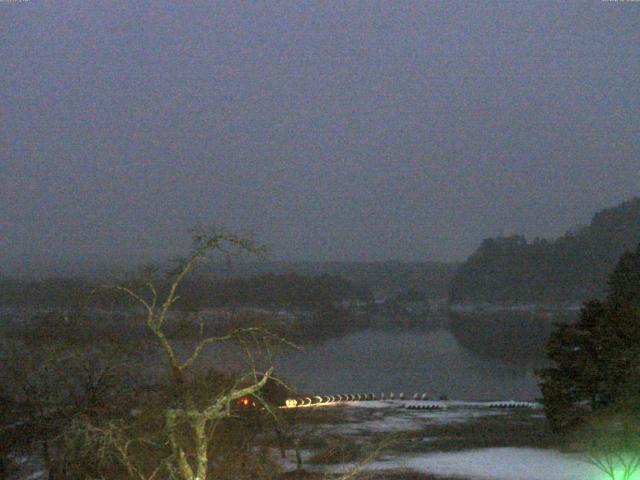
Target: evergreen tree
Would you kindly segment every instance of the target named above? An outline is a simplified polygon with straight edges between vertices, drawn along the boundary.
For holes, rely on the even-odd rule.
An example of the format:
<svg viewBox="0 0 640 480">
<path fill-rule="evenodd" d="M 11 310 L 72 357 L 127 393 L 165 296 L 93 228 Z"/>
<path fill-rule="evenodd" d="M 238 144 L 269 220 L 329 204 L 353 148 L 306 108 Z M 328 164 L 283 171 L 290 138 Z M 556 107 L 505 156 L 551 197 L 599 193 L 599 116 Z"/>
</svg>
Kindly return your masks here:
<svg viewBox="0 0 640 480">
<path fill-rule="evenodd" d="M 609 298 L 610 303 L 615 306 L 626 306 L 640 307 L 640 244 L 636 253 L 625 253 L 620 259 L 614 271 L 609 280 L 609 287 L 610 291 Z"/>
<path fill-rule="evenodd" d="M 552 428 L 557 431 L 576 424 L 594 412 L 613 406 L 635 407 L 640 405 L 640 390 L 637 386 L 637 381 L 640 376 L 640 244 L 635 252 L 623 254 L 609 280 L 609 293 L 605 302 L 591 301 L 583 306 L 579 319 L 575 324 L 559 325 L 548 341 L 547 348 L 548 357 L 556 365 L 539 372 L 546 414 Z"/>
</svg>

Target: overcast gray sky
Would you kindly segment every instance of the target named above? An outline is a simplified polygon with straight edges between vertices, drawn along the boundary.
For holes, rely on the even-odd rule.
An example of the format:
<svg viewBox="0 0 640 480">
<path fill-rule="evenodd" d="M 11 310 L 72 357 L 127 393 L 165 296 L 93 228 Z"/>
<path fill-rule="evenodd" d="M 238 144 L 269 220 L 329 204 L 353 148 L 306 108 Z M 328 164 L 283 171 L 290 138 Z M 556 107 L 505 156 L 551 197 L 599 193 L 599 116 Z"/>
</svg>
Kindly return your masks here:
<svg viewBox="0 0 640 480">
<path fill-rule="evenodd" d="M 0 2 L 0 270 L 29 270 L 34 264 L 127 262 L 133 259 L 156 259 L 182 252 L 187 245 L 185 229 L 198 222 L 245 229 L 270 246 L 274 259 L 380 260 L 463 260 L 485 237 L 518 232 L 533 236 L 556 237 L 575 224 L 588 222 L 594 212 L 640 193 L 640 2 L 562 1 L 365 2 L 65 1 Z"/>
</svg>

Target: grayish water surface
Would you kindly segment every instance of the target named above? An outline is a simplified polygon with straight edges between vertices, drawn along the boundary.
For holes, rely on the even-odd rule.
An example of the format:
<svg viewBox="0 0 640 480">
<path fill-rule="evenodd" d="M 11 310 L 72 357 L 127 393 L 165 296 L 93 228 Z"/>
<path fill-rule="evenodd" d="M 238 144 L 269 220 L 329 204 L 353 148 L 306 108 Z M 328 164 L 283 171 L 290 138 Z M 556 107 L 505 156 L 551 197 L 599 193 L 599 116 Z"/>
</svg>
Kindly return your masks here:
<svg viewBox="0 0 640 480">
<path fill-rule="evenodd" d="M 451 332 L 445 328 L 426 331 L 379 331 L 369 330 L 358 332 L 308 347 L 305 352 L 289 351 L 281 353 L 276 360 L 277 371 L 302 392 L 316 394 L 382 392 L 427 393 L 434 397 L 445 394 L 451 399 L 480 400 L 503 399 L 534 399 L 540 396 L 536 378 L 533 373 L 534 364 L 513 363 L 487 358 L 483 358 L 461 346 Z"/>
</svg>

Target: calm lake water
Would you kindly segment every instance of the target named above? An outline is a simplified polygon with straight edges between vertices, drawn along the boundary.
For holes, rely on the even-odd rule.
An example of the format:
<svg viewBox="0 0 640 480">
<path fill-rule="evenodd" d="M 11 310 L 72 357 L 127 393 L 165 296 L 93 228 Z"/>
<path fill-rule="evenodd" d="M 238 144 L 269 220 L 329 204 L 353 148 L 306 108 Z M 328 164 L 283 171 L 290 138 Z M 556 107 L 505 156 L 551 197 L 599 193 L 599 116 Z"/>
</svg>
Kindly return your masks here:
<svg viewBox="0 0 640 480">
<path fill-rule="evenodd" d="M 275 362 L 279 375 L 285 378 L 301 392 L 312 394 L 362 393 L 401 392 L 411 396 L 416 392 L 429 394 L 434 397 L 446 394 L 450 399 L 471 400 L 515 399 L 520 400 L 532 400 L 540 396 L 536 378 L 532 371 L 540 365 L 530 362 L 511 363 L 501 360 L 481 357 L 460 345 L 451 331 L 443 328 L 424 331 L 408 330 L 389 331 L 365 330 L 308 347 L 305 352 L 291 351 L 280 353 Z"/>
<path fill-rule="evenodd" d="M 445 394 L 449 399 L 470 400 L 532 400 L 540 397 L 538 381 L 533 372 L 542 365 L 543 347 L 551 322 L 541 323 L 517 317 L 512 324 L 518 328 L 485 328 L 489 320 L 472 318 L 467 324 L 457 324 L 455 336 L 450 325 L 425 322 L 424 327 L 408 329 L 403 328 L 364 330 L 310 345 L 303 351 L 287 349 L 279 351 L 273 359 L 277 374 L 302 394 L 374 393 L 404 392 L 409 397 L 416 393 L 427 393 L 433 399 Z M 231 371 L 246 371 L 247 356 L 236 345 L 214 345 L 202 355 L 203 364 Z M 149 364 L 163 370 L 165 361 L 161 352 L 149 356 Z M 194 341 L 178 342 L 181 357 L 192 351 Z"/>
</svg>

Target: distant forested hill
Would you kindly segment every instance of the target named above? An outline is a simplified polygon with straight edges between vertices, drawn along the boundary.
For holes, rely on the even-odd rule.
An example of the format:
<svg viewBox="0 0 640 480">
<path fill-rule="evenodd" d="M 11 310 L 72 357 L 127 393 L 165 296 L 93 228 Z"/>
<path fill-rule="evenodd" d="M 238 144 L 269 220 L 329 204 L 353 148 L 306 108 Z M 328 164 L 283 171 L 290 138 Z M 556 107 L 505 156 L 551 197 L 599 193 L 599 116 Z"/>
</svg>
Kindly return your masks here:
<svg viewBox="0 0 640 480">
<path fill-rule="evenodd" d="M 184 303 L 201 307 L 234 304 L 256 304 L 305 305 L 349 299 L 372 300 L 373 296 L 383 298 L 413 289 L 421 291 L 428 299 L 446 298 L 451 280 L 458 266 L 454 263 L 389 261 L 385 262 L 255 262 L 223 264 L 213 264 L 191 280 L 183 284 L 181 295 Z M 81 305 L 96 285 L 113 282 L 105 281 L 98 273 L 89 276 L 75 275 L 46 277 L 42 279 L 0 278 L 0 305 L 26 305 L 47 307 Z M 124 273 L 122 277 L 131 276 Z"/>
<path fill-rule="evenodd" d="M 268 273 L 278 274 L 291 273 L 308 276 L 329 275 L 340 276 L 360 286 L 366 287 L 371 290 L 376 297 L 385 298 L 412 289 L 422 291 L 428 299 L 447 298 L 449 291 L 449 285 L 460 263 L 448 262 L 411 262 L 389 261 L 367 262 L 314 262 L 298 261 L 288 262 L 276 261 L 274 262 L 265 262 L 235 263 L 228 266 L 219 266 L 212 268 L 214 272 L 223 273 L 229 278 L 253 276 Z"/>
<path fill-rule="evenodd" d="M 604 295 L 608 273 L 612 270 L 622 253 L 635 249 L 640 241 L 640 198 L 634 198 L 615 207 L 606 209 L 594 215 L 590 225 L 568 233 L 553 241 L 539 239 L 529 242 L 521 235 L 487 239 L 458 270 L 451 284 L 450 301 L 454 304 L 488 302 L 494 303 L 579 302 Z"/>
<path fill-rule="evenodd" d="M 195 277 L 182 283 L 179 291 L 180 299 L 174 306 L 178 309 L 200 309 L 212 307 L 244 305 L 263 306 L 319 306 L 347 300 L 371 301 L 373 297 L 367 286 L 361 286 L 339 276 L 325 274 L 312 277 L 290 273 L 282 274 L 264 274 L 243 278 L 215 279 Z M 100 283 L 78 278 L 52 278 L 38 281 L 0 280 L 0 306 L 51 308 L 77 308 L 87 303 L 93 306 L 111 307 L 133 305 L 130 298 L 114 295 L 112 291 L 103 289 L 96 289 Z M 160 279 L 156 283 L 161 299 L 167 290 L 168 284 Z"/>
</svg>

